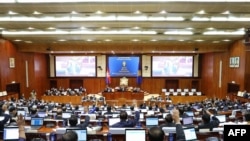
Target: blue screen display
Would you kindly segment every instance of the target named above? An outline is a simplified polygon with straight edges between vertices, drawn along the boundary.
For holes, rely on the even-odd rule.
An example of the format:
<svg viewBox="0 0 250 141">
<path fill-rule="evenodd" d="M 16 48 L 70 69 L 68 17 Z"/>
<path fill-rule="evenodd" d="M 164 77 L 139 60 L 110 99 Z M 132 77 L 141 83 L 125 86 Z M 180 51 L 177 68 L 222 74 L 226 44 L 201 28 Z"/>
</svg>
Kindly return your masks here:
<svg viewBox="0 0 250 141">
<path fill-rule="evenodd" d="M 137 56 L 127 56 L 129 57 L 123 56 L 125 57 L 119 56 L 120 57 L 114 56 L 110 56 L 108 59 L 108 66 L 111 78 L 112 77 L 121 77 L 125 76 L 132 77 L 136 77 L 138 73 L 139 66 L 139 62 L 140 58 Z"/>
</svg>

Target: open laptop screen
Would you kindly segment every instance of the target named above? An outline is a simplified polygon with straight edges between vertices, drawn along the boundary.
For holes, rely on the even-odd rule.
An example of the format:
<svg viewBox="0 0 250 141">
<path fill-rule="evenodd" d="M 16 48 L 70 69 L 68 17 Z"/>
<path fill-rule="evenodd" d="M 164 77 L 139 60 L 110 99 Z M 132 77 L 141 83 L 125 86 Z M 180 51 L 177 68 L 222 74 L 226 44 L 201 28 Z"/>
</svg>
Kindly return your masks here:
<svg viewBox="0 0 250 141">
<path fill-rule="evenodd" d="M 18 110 L 17 112 L 17 116 L 18 115 L 26 116 L 26 112 L 23 110 Z"/>
<path fill-rule="evenodd" d="M 109 121 L 109 126 L 111 126 L 119 122 L 120 122 L 120 118 L 109 118 L 108 123 Z"/>
<path fill-rule="evenodd" d="M 62 114 L 62 118 L 65 119 L 69 119 L 70 118 L 72 113 L 70 112 L 63 112 Z"/>
<path fill-rule="evenodd" d="M 194 116 L 194 112 L 192 111 L 187 111 L 185 112 L 187 116 L 192 116 L 193 117 Z"/>
<path fill-rule="evenodd" d="M 195 128 L 185 128 L 183 129 L 184 131 L 186 141 L 188 141 L 197 140 L 196 131 L 195 133 Z"/>
<path fill-rule="evenodd" d="M 38 113 L 37 111 L 38 117 L 42 117 L 42 118 L 46 117 L 46 112 L 39 111 Z"/>
<path fill-rule="evenodd" d="M 125 135 L 126 141 L 146 141 L 146 130 L 144 129 L 126 129 L 125 131 Z"/>
<path fill-rule="evenodd" d="M 4 130 L 4 136 L 3 137 L 4 141 L 13 140 L 18 140 L 19 138 L 19 128 L 17 127 L 5 127 Z"/>
<path fill-rule="evenodd" d="M 182 117 L 183 125 L 188 125 L 193 124 L 193 117 L 184 117 L 183 119 Z"/>
<path fill-rule="evenodd" d="M 218 115 L 216 116 L 219 120 L 221 124 L 222 123 L 226 122 L 226 115 Z"/>
<path fill-rule="evenodd" d="M 31 118 L 31 126 L 42 126 L 43 124 L 43 118 Z"/>
<path fill-rule="evenodd" d="M 157 119 L 159 118 L 153 117 L 147 117 L 146 120 L 146 126 L 157 125 L 158 125 L 159 120 Z"/>
<path fill-rule="evenodd" d="M 73 131 L 75 131 L 76 132 L 78 137 L 78 141 L 87 141 L 87 130 L 85 129 L 66 129 L 66 132 Z"/>
</svg>

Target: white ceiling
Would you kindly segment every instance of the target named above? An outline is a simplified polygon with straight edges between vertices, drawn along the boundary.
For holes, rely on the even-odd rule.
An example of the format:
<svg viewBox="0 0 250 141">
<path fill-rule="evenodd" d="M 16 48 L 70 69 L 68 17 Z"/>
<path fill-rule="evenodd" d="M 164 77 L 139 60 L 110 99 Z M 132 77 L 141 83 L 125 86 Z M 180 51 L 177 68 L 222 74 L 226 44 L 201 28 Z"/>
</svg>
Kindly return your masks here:
<svg viewBox="0 0 250 141">
<path fill-rule="evenodd" d="M 39 47 L 44 48 L 65 44 L 74 46 L 89 45 L 97 43 L 101 46 L 102 45 L 127 43 L 131 45 L 144 43 L 149 44 L 166 44 L 183 45 L 187 44 L 198 45 L 206 44 L 212 46 L 228 45 L 235 41 L 243 38 L 245 30 L 250 27 L 250 2 L 223 2 L 219 3 L 207 2 L 84 2 L 80 3 L 0 3 L 0 29 L 2 29 L 2 37 L 12 41 L 20 48 L 25 47 L 31 48 L 32 47 L 39 51 Z M 223 34 L 215 33 L 208 35 L 203 35 L 207 32 L 211 32 L 216 31 L 224 32 Z M 176 21 L 170 20 L 174 17 L 180 17 L 184 20 Z M 208 21 L 194 21 L 193 19 L 199 17 Z M 192 34 L 190 35 L 180 35 L 181 30 Z M 164 34 L 164 32 L 172 32 L 175 31 L 179 34 Z M 98 52 L 97 47 L 93 47 L 93 52 Z M 204 14 L 196 13 L 202 11 L 206 12 Z M 219 20 L 218 17 L 224 18 L 224 21 Z M 235 32 L 239 33 L 236 35 L 230 35 Z M 76 12 L 78 14 L 72 14 L 72 11 Z M 139 10 L 142 13 L 134 13 Z M 11 14 L 10 11 L 11 11 L 17 14 Z M 41 14 L 34 14 L 35 11 Z M 166 13 L 159 13 L 166 10 Z M 54 31 L 61 31 L 55 34 Z M 151 34 L 142 34 L 146 32 Z M 26 33 L 34 33 L 29 35 Z M 86 51 L 82 48 L 82 52 Z M 100 11 L 103 13 L 96 13 Z M 67 49 L 62 49 L 66 51 Z"/>
</svg>

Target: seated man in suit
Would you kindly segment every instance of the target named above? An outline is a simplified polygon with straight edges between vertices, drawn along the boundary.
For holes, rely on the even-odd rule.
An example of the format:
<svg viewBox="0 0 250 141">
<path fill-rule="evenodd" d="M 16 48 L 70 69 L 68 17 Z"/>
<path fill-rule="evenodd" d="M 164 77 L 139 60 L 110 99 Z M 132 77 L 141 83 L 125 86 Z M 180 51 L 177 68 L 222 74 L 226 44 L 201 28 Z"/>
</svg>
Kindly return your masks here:
<svg viewBox="0 0 250 141">
<path fill-rule="evenodd" d="M 160 126 L 161 128 L 166 127 L 175 127 L 176 126 L 174 122 L 173 123 L 173 119 L 172 114 L 168 114 L 164 117 L 163 118 L 165 119 L 165 123 L 161 124 Z"/>
<path fill-rule="evenodd" d="M 107 85 L 106 86 L 104 90 L 104 92 L 112 92 L 112 88 Z"/>
<path fill-rule="evenodd" d="M 166 102 L 172 102 L 171 98 L 167 95 L 166 98 Z"/>
<path fill-rule="evenodd" d="M 107 112 L 104 113 L 104 115 L 112 115 L 114 113 L 110 110 L 112 110 L 111 106 L 108 106 L 107 108 Z"/>
<path fill-rule="evenodd" d="M 69 126 L 70 124 L 69 128 L 74 128 L 87 129 L 86 127 L 88 126 L 90 119 L 90 117 L 89 116 L 85 116 L 85 121 L 82 123 L 78 124 L 78 119 L 76 115 L 71 115 L 71 117 L 69 119 Z"/>
<path fill-rule="evenodd" d="M 126 85 L 122 85 L 120 86 L 118 91 L 123 91 L 121 92 L 126 91 L 127 91 L 127 89 Z"/>
<path fill-rule="evenodd" d="M 153 95 L 150 99 L 150 101 L 156 101 L 156 99 Z"/>
<path fill-rule="evenodd" d="M 174 108 L 173 111 L 172 117 L 175 123 L 176 131 L 176 141 L 185 141 L 185 136 L 182 126 L 180 122 L 179 112 L 178 110 Z M 155 127 L 150 128 L 148 132 L 149 141 L 163 141 L 164 139 L 165 134 L 164 133 L 161 127 L 159 127 L 155 126 Z"/>
<path fill-rule="evenodd" d="M 212 131 L 213 128 L 218 127 L 220 122 L 219 119 L 207 110 L 204 110 L 203 112 L 202 119 L 202 123 L 198 125 L 198 130 L 201 129 L 210 129 Z"/>
<path fill-rule="evenodd" d="M 133 127 L 139 122 L 140 114 L 137 110 L 135 113 L 135 115 L 134 119 L 128 119 L 128 115 L 126 111 L 121 111 L 120 114 L 120 122 L 113 124 L 112 127 Z"/>
<path fill-rule="evenodd" d="M 163 100 L 161 96 L 158 96 L 157 99 L 157 101 L 162 101 Z"/>
</svg>

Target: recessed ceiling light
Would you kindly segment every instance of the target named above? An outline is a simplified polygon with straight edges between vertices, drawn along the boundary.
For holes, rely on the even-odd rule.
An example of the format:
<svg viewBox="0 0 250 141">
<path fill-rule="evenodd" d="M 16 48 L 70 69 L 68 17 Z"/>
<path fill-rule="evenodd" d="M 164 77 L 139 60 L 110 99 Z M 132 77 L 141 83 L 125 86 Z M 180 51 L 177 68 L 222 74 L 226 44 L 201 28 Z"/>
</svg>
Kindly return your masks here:
<svg viewBox="0 0 250 141">
<path fill-rule="evenodd" d="M 35 28 L 31 27 L 28 27 L 29 30 L 33 30 Z"/>
<path fill-rule="evenodd" d="M 133 39 L 132 41 L 136 42 L 140 40 L 137 39 Z"/>
<path fill-rule="evenodd" d="M 155 42 L 158 40 L 155 39 L 153 39 L 149 41 Z"/>
<path fill-rule="evenodd" d="M 13 41 L 19 42 L 23 40 L 17 39 Z"/>
<path fill-rule="evenodd" d="M 54 27 L 49 27 L 46 29 L 53 30 L 57 28 Z"/>
<path fill-rule="evenodd" d="M 214 41 L 211 43 L 219 43 L 221 41 Z"/>
<path fill-rule="evenodd" d="M 222 14 L 230 14 L 230 11 L 226 10 L 228 11 L 222 12 Z"/>
<path fill-rule="evenodd" d="M 8 12 L 9 15 L 13 15 L 18 14 L 18 13 L 11 11 Z"/>
<path fill-rule="evenodd" d="M 136 26 L 134 27 L 132 28 L 134 29 L 140 29 L 140 27 Z"/>
<path fill-rule="evenodd" d="M 74 11 L 72 11 L 71 14 L 78 14 L 78 12 Z"/>
<path fill-rule="evenodd" d="M 103 41 L 109 42 L 113 40 L 110 39 L 106 39 Z"/>
<path fill-rule="evenodd" d="M 87 39 L 86 41 L 90 42 L 94 40 L 91 39 Z"/>
<path fill-rule="evenodd" d="M 163 10 L 158 13 L 162 14 L 164 14 L 168 13 L 164 10 Z"/>
<path fill-rule="evenodd" d="M 141 14 L 141 11 L 138 10 L 133 13 L 135 14 Z"/>
<path fill-rule="evenodd" d="M 194 41 L 199 42 L 201 42 L 205 40 L 198 39 Z"/>
<path fill-rule="evenodd" d="M 94 13 L 98 14 L 103 14 L 103 12 L 99 10 Z"/>
<path fill-rule="evenodd" d="M 32 41 L 25 41 L 25 43 L 32 43 Z"/>
<path fill-rule="evenodd" d="M 65 39 L 61 39 L 57 41 L 63 42 L 66 41 Z"/>
<path fill-rule="evenodd" d="M 225 42 L 229 42 L 231 40 L 227 39 L 222 40 Z"/>
<path fill-rule="evenodd" d="M 86 29 L 86 27 L 82 27 L 84 26 L 80 27 L 80 29 Z"/>
<path fill-rule="evenodd" d="M 37 15 L 42 14 L 40 12 L 36 11 L 33 12 L 34 15 Z"/>
<path fill-rule="evenodd" d="M 103 29 L 105 30 L 109 28 L 104 26 L 100 28 Z"/>
<path fill-rule="evenodd" d="M 208 30 L 214 30 L 216 28 L 210 27 L 208 28 L 206 29 Z"/>
<path fill-rule="evenodd" d="M 199 11 L 198 10 L 197 14 L 205 14 L 207 13 L 203 10 Z"/>
</svg>

